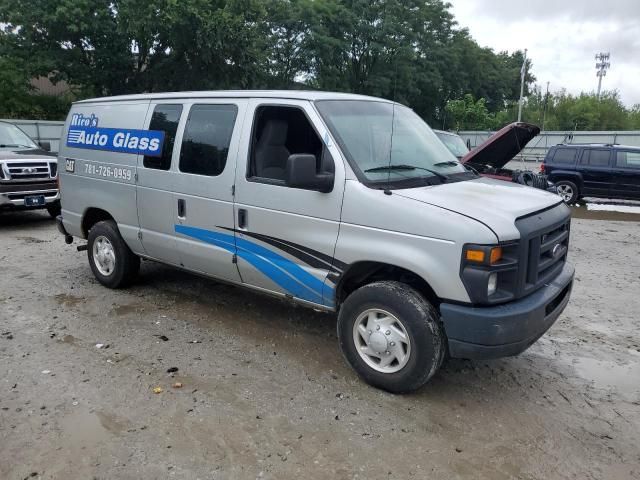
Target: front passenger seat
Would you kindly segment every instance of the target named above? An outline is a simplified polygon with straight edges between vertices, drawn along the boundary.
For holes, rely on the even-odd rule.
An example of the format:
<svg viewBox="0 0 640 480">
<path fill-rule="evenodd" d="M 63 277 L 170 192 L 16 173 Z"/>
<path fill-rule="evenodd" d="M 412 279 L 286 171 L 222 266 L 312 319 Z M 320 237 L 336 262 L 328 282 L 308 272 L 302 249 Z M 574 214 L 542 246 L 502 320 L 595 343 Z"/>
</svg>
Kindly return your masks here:
<svg viewBox="0 0 640 480">
<path fill-rule="evenodd" d="M 259 177 L 284 180 L 287 161 L 290 153 L 285 144 L 287 139 L 288 125 L 286 121 L 274 119 L 268 120 L 256 145 L 255 156 L 255 174 Z"/>
</svg>

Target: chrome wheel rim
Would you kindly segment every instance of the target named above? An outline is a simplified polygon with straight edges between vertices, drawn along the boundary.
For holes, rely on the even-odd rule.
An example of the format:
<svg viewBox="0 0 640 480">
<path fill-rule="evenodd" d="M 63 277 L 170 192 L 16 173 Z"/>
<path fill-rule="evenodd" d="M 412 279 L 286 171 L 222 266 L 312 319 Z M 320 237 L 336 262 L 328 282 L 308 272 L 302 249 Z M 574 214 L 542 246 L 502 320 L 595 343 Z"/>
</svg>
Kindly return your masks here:
<svg viewBox="0 0 640 480">
<path fill-rule="evenodd" d="M 116 262 L 115 252 L 112 244 L 109 239 L 104 236 L 99 236 L 94 240 L 92 252 L 94 263 L 101 275 L 106 276 L 110 276 L 113 272 L 115 268 Z"/>
<path fill-rule="evenodd" d="M 557 186 L 557 191 L 558 193 L 565 202 L 569 202 L 573 196 L 573 190 L 569 185 L 563 184 Z"/>
<path fill-rule="evenodd" d="M 411 344 L 409 336 L 402 322 L 392 314 L 381 309 L 374 308 L 363 311 L 356 319 L 353 329 L 353 340 L 359 355 L 366 364 L 377 372 L 386 373 L 394 373 L 400 371 L 408 362 L 411 352 Z"/>
</svg>

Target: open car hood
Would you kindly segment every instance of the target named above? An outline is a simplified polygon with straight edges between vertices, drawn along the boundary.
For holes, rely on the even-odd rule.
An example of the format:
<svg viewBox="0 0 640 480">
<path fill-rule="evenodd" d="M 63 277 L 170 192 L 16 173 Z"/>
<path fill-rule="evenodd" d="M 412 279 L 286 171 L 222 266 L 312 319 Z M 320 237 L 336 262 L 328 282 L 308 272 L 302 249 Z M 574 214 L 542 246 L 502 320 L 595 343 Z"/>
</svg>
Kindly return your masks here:
<svg viewBox="0 0 640 480">
<path fill-rule="evenodd" d="M 498 131 L 481 144 L 473 149 L 462 158 L 460 162 L 480 166 L 490 166 L 498 169 L 502 168 L 519 153 L 521 152 L 529 141 L 540 133 L 540 128 L 535 125 L 522 122 L 515 122 L 504 127 Z"/>
</svg>

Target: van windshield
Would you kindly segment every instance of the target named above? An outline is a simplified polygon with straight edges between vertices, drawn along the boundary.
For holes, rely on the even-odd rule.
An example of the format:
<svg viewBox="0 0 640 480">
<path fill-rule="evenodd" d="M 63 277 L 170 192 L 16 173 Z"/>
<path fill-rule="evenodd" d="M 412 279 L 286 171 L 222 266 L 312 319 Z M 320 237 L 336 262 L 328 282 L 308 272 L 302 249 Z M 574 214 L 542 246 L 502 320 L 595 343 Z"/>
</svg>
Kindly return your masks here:
<svg viewBox="0 0 640 480">
<path fill-rule="evenodd" d="M 443 144 L 424 121 L 409 108 L 384 102 L 368 101 L 344 101 L 325 100 L 316 102 L 317 108 L 361 181 L 368 184 L 381 185 L 392 182 L 396 187 L 415 186 L 416 181 L 442 183 L 476 177 L 462 166 L 456 158 Z"/>
<path fill-rule="evenodd" d="M 21 130 L 13 124 L 5 123 L 0 122 L 0 148 L 38 148 L 36 144 Z"/>
</svg>

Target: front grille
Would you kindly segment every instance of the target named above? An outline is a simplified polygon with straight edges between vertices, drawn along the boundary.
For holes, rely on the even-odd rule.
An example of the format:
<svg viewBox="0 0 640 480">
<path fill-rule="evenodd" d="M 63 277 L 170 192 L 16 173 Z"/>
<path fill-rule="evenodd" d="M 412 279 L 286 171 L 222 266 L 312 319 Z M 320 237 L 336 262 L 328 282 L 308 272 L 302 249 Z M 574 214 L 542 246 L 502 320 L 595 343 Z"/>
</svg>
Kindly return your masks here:
<svg viewBox="0 0 640 480">
<path fill-rule="evenodd" d="M 567 207 L 561 204 L 551 209 L 516 220 L 516 226 L 521 234 L 518 285 L 516 296 L 520 297 L 533 292 L 554 279 L 561 271 L 567 259 L 570 231 L 570 213 Z"/>
<path fill-rule="evenodd" d="M 27 180 L 34 180 L 47 179 L 51 178 L 51 174 L 49 164 L 48 162 L 7 162 L 5 170 L 9 179 L 18 181 Z"/>
<path fill-rule="evenodd" d="M 569 221 L 561 225 L 546 232 L 536 234 L 534 238 L 529 238 L 529 260 L 526 266 L 526 288 L 535 287 L 548 281 L 556 276 L 560 271 L 566 259 L 566 255 L 568 250 L 569 226 Z"/>
</svg>

